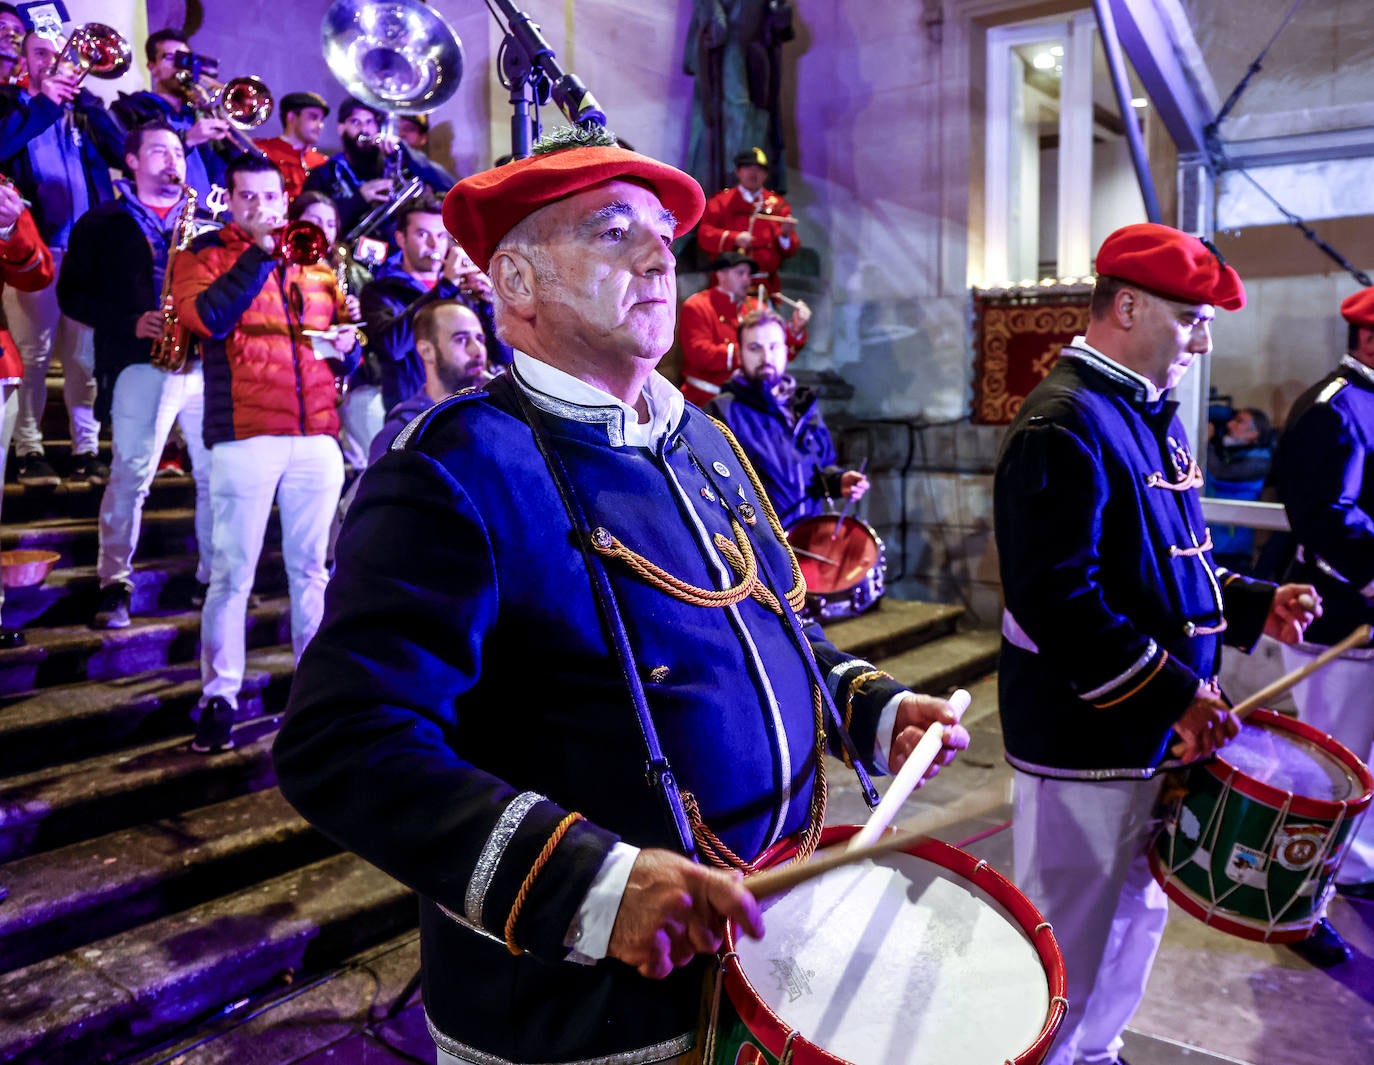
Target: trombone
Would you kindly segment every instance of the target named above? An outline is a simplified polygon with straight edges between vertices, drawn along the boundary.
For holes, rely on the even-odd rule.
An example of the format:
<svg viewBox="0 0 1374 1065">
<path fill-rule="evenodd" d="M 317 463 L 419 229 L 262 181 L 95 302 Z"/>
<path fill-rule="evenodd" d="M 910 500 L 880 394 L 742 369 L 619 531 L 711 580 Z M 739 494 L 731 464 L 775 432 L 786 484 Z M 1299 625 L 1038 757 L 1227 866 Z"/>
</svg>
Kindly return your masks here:
<svg viewBox="0 0 1374 1065">
<path fill-rule="evenodd" d="M 117 79 L 129 70 L 132 62 L 132 50 L 128 42 L 117 30 L 103 23 L 91 22 L 77 28 L 63 41 L 60 30 L 54 34 L 51 26 L 45 24 L 34 32 L 56 43 L 62 42 L 53 63 L 52 71 L 70 70 L 73 83 L 78 84 L 88 75 L 107 80 Z"/>
<path fill-rule="evenodd" d="M 229 137 L 240 150 L 256 154 L 262 153 L 245 134 L 263 124 L 273 113 L 274 99 L 267 85 L 256 75 L 236 77 L 225 83 L 216 81 L 212 75 L 218 68 L 218 62 L 205 57 L 193 56 L 187 66 L 179 66 L 174 75 L 195 111 L 201 116 L 221 119 L 230 126 Z M 178 53 L 178 61 L 182 55 L 191 53 Z"/>
</svg>

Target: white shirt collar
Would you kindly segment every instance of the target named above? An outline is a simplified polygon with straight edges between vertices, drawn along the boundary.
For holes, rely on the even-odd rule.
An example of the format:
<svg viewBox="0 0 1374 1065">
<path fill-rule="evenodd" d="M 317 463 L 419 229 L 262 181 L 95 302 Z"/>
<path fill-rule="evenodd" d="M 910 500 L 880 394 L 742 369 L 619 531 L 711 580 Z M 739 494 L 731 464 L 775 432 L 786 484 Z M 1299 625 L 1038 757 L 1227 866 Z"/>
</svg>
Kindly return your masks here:
<svg viewBox="0 0 1374 1065">
<path fill-rule="evenodd" d="M 1139 373 L 1125 366 L 1087 343 L 1084 336 L 1075 336 L 1070 346 L 1082 350 L 1107 363 L 1116 371 L 1136 382 L 1144 389 L 1147 401 L 1154 402 L 1163 398 L 1167 390 L 1161 389 L 1150 380 Z"/>
<path fill-rule="evenodd" d="M 763 189 L 752 192 L 741 185 L 737 189 L 745 200 L 751 203 L 758 203 L 762 198 L 764 193 Z"/>
<path fill-rule="evenodd" d="M 548 363 L 516 349 L 514 363 L 518 381 L 549 398 L 574 407 L 599 409 L 614 408 L 621 416 L 617 425 L 608 425 L 610 442 L 615 445 L 656 448 L 663 438 L 675 429 L 682 419 L 685 401 L 681 392 L 656 370 L 651 374 L 643 392 L 650 416 L 648 422 L 640 423 L 635 409 L 612 395 Z M 570 417 L 576 415 L 565 409 L 553 409 L 552 413 Z"/>
</svg>

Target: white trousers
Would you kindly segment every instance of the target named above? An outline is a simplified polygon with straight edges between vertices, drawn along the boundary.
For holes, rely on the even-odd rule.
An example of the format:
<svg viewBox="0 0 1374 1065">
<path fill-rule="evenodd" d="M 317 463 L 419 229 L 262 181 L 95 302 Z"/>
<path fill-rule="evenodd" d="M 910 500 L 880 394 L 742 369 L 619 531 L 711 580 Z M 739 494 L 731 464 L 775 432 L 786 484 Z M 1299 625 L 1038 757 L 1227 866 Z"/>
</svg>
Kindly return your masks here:
<svg viewBox="0 0 1374 1065">
<path fill-rule="evenodd" d="M 111 428 L 113 454 L 109 480 L 103 494 L 99 518 L 99 548 L 97 572 L 102 589 L 118 582 L 131 586 L 133 559 L 139 538 L 143 508 L 174 421 L 180 424 L 189 452 L 196 489 L 195 528 L 198 550 L 196 579 L 204 584 L 209 582 L 212 529 L 210 494 L 210 455 L 203 442 L 203 377 L 199 362 L 183 373 L 167 374 L 148 364 L 129 365 L 118 375 L 112 399 Z"/>
<path fill-rule="evenodd" d="M 351 469 L 361 471 L 367 467 L 372 442 L 384 426 L 386 413 L 382 402 L 380 386 L 360 385 L 349 389 L 339 408 L 342 432 L 340 437 L 345 461 Z"/>
<path fill-rule="evenodd" d="M 1336 739 L 1368 765 L 1374 757 L 1374 710 L 1370 704 L 1370 693 L 1374 686 L 1374 660 L 1367 651 L 1357 651 L 1337 659 L 1298 684 L 1292 692 L 1300 720 Z M 1336 876 L 1337 883 L 1350 884 L 1374 881 L 1374 817 L 1367 811 Z M 1287 673 L 1304 665 L 1326 648 L 1307 644 L 1293 646 L 1281 645 L 1283 668 Z"/>
<path fill-rule="evenodd" d="M 0 489 L 3 485 L 7 458 L 10 444 L 13 434 L 18 409 L 20 386 L 14 383 L 0 384 Z M 4 607 L 4 586 L 0 583 L 0 610 Z M 0 490 L 0 502 L 3 502 L 3 492 Z"/>
<path fill-rule="evenodd" d="M 1121 1034 L 1142 999 L 1168 916 L 1167 898 L 1148 870 L 1147 848 L 1157 823 L 1154 816 L 1161 781 L 1087 781 L 1047 779 L 1015 772 L 1013 839 L 1015 881 L 1051 924 L 1065 960 L 1068 989 L 1068 1013 L 1045 1065 L 1106 1065 L 1116 1060 L 1122 1045 Z"/>
<path fill-rule="evenodd" d="M 25 369 L 14 436 L 17 456 L 43 452 L 42 419 L 47 397 L 47 372 L 54 354 L 63 368 L 63 393 L 68 412 L 74 453 L 95 454 L 98 449 L 99 424 L 92 409 L 97 395 L 94 374 L 93 330 L 63 314 L 58 306 L 55 282 L 36 292 L 24 292 L 7 285 L 3 293 L 3 304 L 8 323 Z M 65 250 L 53 248 L 55 272 L 60 269 Z"/>
<path fill-rule="evenodd" d="M 211 496 L 213 516 L 213 546 L 210 582 L 202 614 L 201 668 L 204 700 L 220 695 L 236 708 L 245 666 L 245 630 L 247 601 L 252 588 L 273 502 L 277 502 L 282 530 L 282 551 L 289 584 L 293 651 L 297 661 L 320 623 L 327 575 L 325 557 L 330 525 L 338 503 L 344 471 L 337 439 L 324 435 L 302 436 L 265 436 L 217 444 L 211 450 Z"/>
</svg>

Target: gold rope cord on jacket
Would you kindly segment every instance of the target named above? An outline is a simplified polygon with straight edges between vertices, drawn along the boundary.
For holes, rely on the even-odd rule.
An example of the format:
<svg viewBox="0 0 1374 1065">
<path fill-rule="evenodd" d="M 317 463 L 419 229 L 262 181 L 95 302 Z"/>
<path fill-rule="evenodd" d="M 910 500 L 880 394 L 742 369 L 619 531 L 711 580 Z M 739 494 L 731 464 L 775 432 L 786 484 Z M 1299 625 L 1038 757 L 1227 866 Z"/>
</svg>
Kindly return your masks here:
<svg viewBox="0 0 1374 1065">
<path fill-rule="evenodd" d="M 828 784 L 825 766 L 825 738 L 822 696 L 814 681 L 812 685 L 813 721 L 816 732 L 815 763 L 815 777 L 807 824 L 794 856 L 787 864 L 801 863 L 807 861 L 818 846 L 824 826 L 828 791 Z M 697 799 L 691 792 L 682 791 L 684 806 L 696 840 L 703 855 L 711 864 L 724 868 L 733 868 L 748 874 L 758 871 L 757 861 L 746 861 L 733 852 L 703 821 Z"/>
<path fill-rule="evenodd" d="M 1146 486 L 1178 492 L 1201 488 L 1204 483 L 1204 474 L 1195 459 L 1191 464 L 1190 468 L 1181 481 L 1176 482 L 1170 481 L 1161 470 L 1152 472 L 1145 479 Z"/>
<path fill-rule="evenodd" d="M 763 508 L 770 527 L 788 554 L 794 585 L 785 596 L 795 612 L 800 612 L 805 603 L 806 588 L 804 576 L 782 526 L 757 474 L 739 442 L 725 423 L 713 418 L 713 422 L 728 442 L 750 481 Z"/>
</svg>

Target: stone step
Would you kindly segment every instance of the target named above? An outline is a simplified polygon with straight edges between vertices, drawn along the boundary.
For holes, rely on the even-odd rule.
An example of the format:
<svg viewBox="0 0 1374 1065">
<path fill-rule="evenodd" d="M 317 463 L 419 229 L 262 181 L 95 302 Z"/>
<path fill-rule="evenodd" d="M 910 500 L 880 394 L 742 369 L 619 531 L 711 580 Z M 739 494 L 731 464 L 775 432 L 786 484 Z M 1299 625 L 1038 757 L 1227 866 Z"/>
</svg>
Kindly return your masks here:
<svg viewBox="0 0 1374 1065">
<path fill-rule="evenodd" d="M 238 1001 L 337 967 L 344 959 L 413 928 L 418 917 L 413 895 L 381 872 L 351 854 L 340 854 L 243 890 L 0 976 L 0 1059 L 14 1065 L 81 1065 L 131 1056 Z"/>
<path fill-rule="evenodd" d="M 410 981 L 419 968 L 420 946 L 418 932 L 408 932 L 345 961 L 335 972 L 310 984 L 295 987 L 275 999 L 227 1014 L 161 1045 L 122 1065 L 288 1065 L 397 1065 L 401 1062 L 433 1062 L 435 1047 L 426 1027 L 422 1003 Z"/>
<path fill-rule="evenodd" d="M 954 632 L 959 621 L 965 612 L 963 607 L 946 604 L 922 602 L 884 597 L 878 606 L 857 617 L 829 622 L 822 626 L 826 635 L 838 648 L 873 662 L 880 658 L 891 657 Z"/>
<path fill-rule="evenodd" d="M 6 590 L 3 619 L 8 626 L 26 628 L 33 626 L 50 627 L 90 623 L 99 605 L 100 585 L 94 565 L 56 567 L 40 585 Z M 135 615 L 156 616 L 185 611 L 196 588 L 195 575 L 198 561 L 193 554 L 159 558 L 135 558 L 131 609 Z M 261 554 L 254 588 L 259 595 L 276 595 L 284 592 L 287 584 L 281 552 L 267 546 Z"/>
<path fill-rule="evenodd" d="M 1001 640 L 1000 632 L 992 630 L 975 630 L 948 636 L 889 657 L 878 657 L 873 664 L 915 691 L 944 697 L 955 688 L 985 678 L 996 670 Z"/>
<path fill-rule="evenodd" d="M 137 747 L 19 774 L 0 780 L 0 861 L 37 853 L 275 785 L 270 756 L 271 744 L 279 725 L 279 717 L 263 716 L 237 724 L 234 734 L 236 748 L 210 757 L 190 751 L 187 734 Z"/>
<path fill-rule="evenodd" d="M 176 736 L 186 737 L 193 730 L 191 714 L 202 692 L 199 664 L 186 662 L 98 681 L 89 681 L 41 689 L 6 699 L 0 707 L 0 774 L 33 773 L 36 769 Z M 290 646 L 275 645 L 249 653 L 238 717 L 246 720 L 279 711 L 284 705 L 295 666 Z"/>
<path fill-rule="evenodd" d="M 0 972 L 9 971 L 208 901 L 325 857 L 337 849 L 306 824 L 275 787 L 11 862 L 0 868 L 10 898 L 0 908 Z"/>
<path fill-rule="evenodd" d="M 0 532 L 0 549 L 43 549 L 59 552 L 61 559 L 58 566 L 88 565 L 96 563 L 99 537 L 98 518 L 92 517 L 41 519 L 17 525 L 11 523 L 5 514 L 6 521 Z M 144 511 L 137 554 L 141 559 L 194 553 L 196 546 L 193 509 L 180 507 L 159 511 Z M 278 536 L 270 542 L 280 542 Z"/>
<path fill-rule="evenodd" d="M 57 487 L 38 488 L 7 482 L 3 487 L 3 518 L 6 525 L 45 519 L 62 519 L 78 517 L 92 517 L 97 516 L 104 487 L 77 481 L 65 481 Z M 163 477 L 154 479 L 144 513 L 172 507 L 189 508 L 194 506 L 195 488 L 192 478 Z M 10 470 L 14 466 L 10 456 Z"/>
<path fill-rule="evenodd" d="M 198 661 L 201 624 L 200 610 L 194 609 L 152 617 L 134 615 L 130 627 L 120 630 L 94 629 L 88 624 L 30 628 L 23 647 L 0 650 L 0 708 L 38 689 L 84 681 L 116 681 L 149 670 Z M 267 598 L 248 610 L 246 629 L 247 646 L 252 649 L 290 641 L 290 615 L 288 597 Z M 4 763 L 5 752 L 0 748 L 0 766 Z"/>
</svg>

